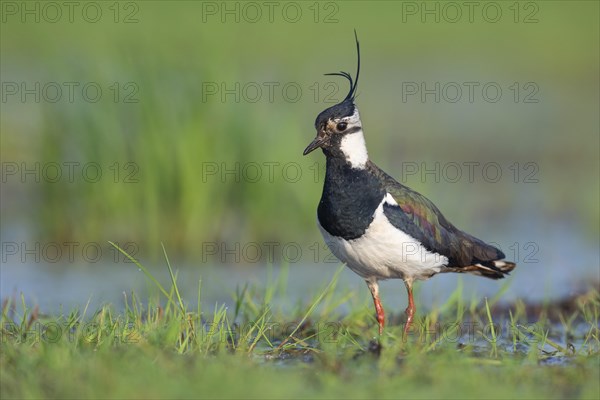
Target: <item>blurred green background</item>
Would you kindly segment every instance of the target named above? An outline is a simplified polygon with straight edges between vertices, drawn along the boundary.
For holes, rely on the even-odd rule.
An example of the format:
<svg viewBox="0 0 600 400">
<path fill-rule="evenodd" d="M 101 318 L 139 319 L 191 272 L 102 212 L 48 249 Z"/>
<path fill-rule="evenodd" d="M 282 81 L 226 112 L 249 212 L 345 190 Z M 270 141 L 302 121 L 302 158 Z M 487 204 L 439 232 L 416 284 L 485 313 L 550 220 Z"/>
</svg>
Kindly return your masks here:
<svg viewBox="0 0 600 400">
<path fill-rule="evenodd" d="M 66 7 L 55 23 L 55 11 L 38 2 L 39 15 L 23 13 L 23 7 L 35 8 L 35 2 L 3 2 L 1 36 L 2 109 L 1 114 L 1 157 L 3 165 L 1 211 L 3 242 L 131 242 L 137 244 L 137 257 L 153 259 L 162 254 L 161 241 L 171 256 L 198 266 L 203 264 L 203 243 L 320 243 L 315 214 L 322 186 L 324 157 L 318 152 L 302 158 L 302 151 L 315 135 L 313 124 L 317 113 L 346 96 L 347 82 L 323 73 L 345 70 L 354 74 L 356 63 L 353 29 L 357 29 L 362 51 L 362 67 L 357 99 L 372 160 L 397 178 L 432 199 L 456 226 L 505 246 L 535 242 L 542 252 L 574 239 L 596 259 L 599 234 L 599 52 L 598 1 L 478 2 L 471 15 L 461 2 L 275 2 L 270 16 L 266 4 L 235 2 L 151 1 L 147 2 L 97 2 L 84 12 L 85 1 L 75 8 L 71 22 Z M 466 176 L 468 162 L 497 163 L 503 176 L 494 183 L 477 166 L 472 183 Z M 462 177 L 453 182 L 454 173 L 421 176 L 422 162 L 428 168 L 462 165 Z M 430 89 L 440 82 L 439 103 L 433 95 L 409 94 L 407 90 L 423 83 Z M 501 98 L 493 103 L 481 90 L 487 82 L 502 89 Z M 576 263 L 580 253 L 567 250 L 563 261 Z M 62 178 L 52 183 L 54 162 L 62 168 Z M 464 82 L 477 82 L 471 102 Z M 40 180 L 22 172 L 27 168 L 39 168 Z M 68 95 L 67 82 L 75 82 L 73 102 Z M 98 8 L 102 14 L 98 22 L 89 22 Z M 103 91 L 97 102 L 91 101 L 98 86 Z M 19 263 L 17 258 L 5 258 L 2 265 Z M 64 90 L 54 103 L 56 84 Z M 68 165 L 73 165 L 74 179 L 69 180 Z M 457 85 L 464 90 L 455 102 Z M 23 93 L 28 87 L 39 95 Z M 94 181 L 98 167 L 103 175 Z"/>
</svg>

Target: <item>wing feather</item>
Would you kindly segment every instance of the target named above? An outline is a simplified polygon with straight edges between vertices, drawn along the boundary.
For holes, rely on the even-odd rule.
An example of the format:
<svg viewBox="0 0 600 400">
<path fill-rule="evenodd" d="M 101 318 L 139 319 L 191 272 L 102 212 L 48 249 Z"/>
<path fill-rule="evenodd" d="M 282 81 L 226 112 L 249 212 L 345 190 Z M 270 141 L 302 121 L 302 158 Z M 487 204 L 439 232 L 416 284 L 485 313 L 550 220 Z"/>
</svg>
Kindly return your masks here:
<svg viewBox="0 0 600 400">
<path fill-rule="evenodd" d="M 429 251 L 444 255 L 449 259 L 448 267 L 465 267 L 480 263 L 485 263 L 505 258 L 502 251 L 460 230 L 447 220 L 436 206 L 424 196 L 398 182 L 375 165 L 369 161 L 367 166 L 383 183 L 385 189 L 393 198 L 395 203 L 387 203 L 384 207 L 385 214 L 393 225 L 420 241 Z"/>
</svg>

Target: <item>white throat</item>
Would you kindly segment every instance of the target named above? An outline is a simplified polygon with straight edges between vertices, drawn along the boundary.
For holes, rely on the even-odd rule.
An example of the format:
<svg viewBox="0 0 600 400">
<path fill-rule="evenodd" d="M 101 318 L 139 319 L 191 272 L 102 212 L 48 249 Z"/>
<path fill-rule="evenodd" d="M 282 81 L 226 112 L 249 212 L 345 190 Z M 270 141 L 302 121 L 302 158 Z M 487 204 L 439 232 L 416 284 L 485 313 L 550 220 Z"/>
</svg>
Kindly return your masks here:
<svg viewBox="0 0 600 400">
<path fill-rule="evenodd" d="M 359 130 L 360 131 L 345 135 L 342 139 L 340 148 L 347 160 L 353 168 L 360 169 L 364 169 L 368 160 L 368 155 L 365 141 L 363 131 Z"/>
</svg>

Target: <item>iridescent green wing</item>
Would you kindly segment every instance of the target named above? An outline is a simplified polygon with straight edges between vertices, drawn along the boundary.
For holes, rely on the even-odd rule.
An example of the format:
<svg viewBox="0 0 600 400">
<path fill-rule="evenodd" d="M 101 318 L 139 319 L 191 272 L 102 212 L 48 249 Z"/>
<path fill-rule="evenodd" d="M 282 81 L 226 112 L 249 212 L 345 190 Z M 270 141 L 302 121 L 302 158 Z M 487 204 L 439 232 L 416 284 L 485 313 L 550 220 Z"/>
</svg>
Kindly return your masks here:
<svg viewBox="0 0 600 400">
<path fill-rule="evenodd" d="M 395 180 L 370 162 L 369 167 L 373 173 L 377 174 L 385 189 L 392 197 L 396 204 L 384 204 L 384 213 L 393 225 L 418 241 L 429 251 L 446 256 L 449 260 L 448 266 L 462 267 L 471 265 L 475 263 L 505 258 L 501 251 L 458 229 L 447 220 L 440 211 L 429 199 Z"/>
</svg>

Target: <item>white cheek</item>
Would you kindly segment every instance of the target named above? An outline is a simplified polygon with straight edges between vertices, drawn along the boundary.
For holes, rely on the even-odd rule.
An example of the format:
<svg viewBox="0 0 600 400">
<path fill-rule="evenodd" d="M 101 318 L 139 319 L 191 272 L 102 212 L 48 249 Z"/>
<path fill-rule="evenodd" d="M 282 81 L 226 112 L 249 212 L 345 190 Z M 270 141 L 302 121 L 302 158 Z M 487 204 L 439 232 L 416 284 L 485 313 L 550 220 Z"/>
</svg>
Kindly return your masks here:
<svg viewBox="0 0 600 400">
<path fill-rule="evenodd" d="M 347 160 L 353 168 L 365 168 L 368 156 L 366 145 L 362 129 L 354 133 L 346 135 L 342 139 L 340 148 Z"/>
</svg>

